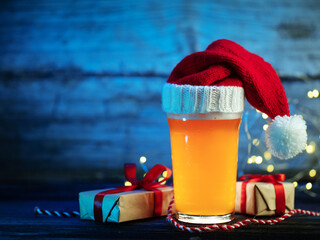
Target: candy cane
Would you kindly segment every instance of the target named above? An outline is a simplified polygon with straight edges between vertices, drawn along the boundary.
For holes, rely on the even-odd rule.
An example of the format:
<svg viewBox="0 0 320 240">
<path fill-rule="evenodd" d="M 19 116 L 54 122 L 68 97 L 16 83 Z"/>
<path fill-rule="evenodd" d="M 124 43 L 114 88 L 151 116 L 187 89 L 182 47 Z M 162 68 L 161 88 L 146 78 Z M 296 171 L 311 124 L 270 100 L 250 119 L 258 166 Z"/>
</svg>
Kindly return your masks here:
<svg viewBox="0 0 320 240">
<path fill-rule="evenodd" d="M 35 207 L 34 209 L 34 213 L 37 215 L 47 215 L 51 216 L 66 217 L 75 217 L 80 216 L 80 213 L 76 211 L 66 212 L 51 211 L 43 209 L 38 208 L 40 207 Z"/>
<path fill-rule="evenodd" d="M 294 209 L 285 214 L 280 217 L 273 219 L 263 220 L 250 218 L 243 220 L 240 221 L 233 224 L 220 224 L 208 225 L 200 227 L 190 227 L 186 226 L 183 224 L 178 222 L 172 215 L 173 215 L 172 210 L 172 206 L 174 202 L 174 197 L 173 197 L 169 205 L 168 210 L 167 221 L 179 230 L 183 231 L 192 232 L 210 232 L 218 230 L 222 230 L 229 231 L 246 225 L 250 223 L 267 224 L 271 225 L 285 220 L 286 219 L 297 213 L 308 215 L 316 216 L 320 216 L 320 212 L 308 211 L 309 210 Z"/>
</svg>

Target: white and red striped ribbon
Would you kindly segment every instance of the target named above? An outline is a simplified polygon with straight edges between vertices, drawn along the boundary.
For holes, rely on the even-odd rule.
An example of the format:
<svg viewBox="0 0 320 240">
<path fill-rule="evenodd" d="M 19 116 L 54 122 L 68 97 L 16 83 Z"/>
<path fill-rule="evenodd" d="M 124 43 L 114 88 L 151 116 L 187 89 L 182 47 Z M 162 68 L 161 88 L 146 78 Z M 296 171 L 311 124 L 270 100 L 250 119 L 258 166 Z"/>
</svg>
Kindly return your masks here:
<svg viewBox="0 0 320 240">
<path fill-rule="evenodd" d="M 80 213 L 76 211 L 67 212 L 65 211 L 53 211 L 42 209 L 38 208 L 40 207 L 35 207 L 34 209 L 34 213 L 37 215 L 47 215 L 51 216 L 66 217 L 76 217 L 80 216 Z"/>
<path fill-rule="evenodd" d="M 172 208 L 172 206 L 174 202 L 174 198 L 173 197 L 169 205 L 168 210 L 167 221 L 179 230 L 193 233 L 196 232 L 210 232 L 218 230 L 230 231 L 234 229 L 239 228 L 243 226 L 250 224 L 248 223 L 267 224 L 271 225 L 285 220 L 286 219 L 297 213 L 308 215 L 316 216 L 320 216 L 320 212 L 308 211 L 309 210 L 294 209 L 287 213 L 279 217 L 272 219 L 265 220 L 261 219 L 256 219 L 250 218 L 243 220 L 237 222 L 232 224 L 216 224 L 212 225 L 200 226 L 190 227 L 183 224 L 177 220 L 173 217 Z"/>
<path fill-rule="evenodd" d="M 173 217 L 172 206 L 174 202 L 174 198 L 173 197 L 170 203 L 168 209 L 167 221 L 179 230 L 189 232 L 210 232 L 219 230 L 230 231 L 237 228 L 247 225 L 251 223 L 263 224 L 267 224 L 271 225 L 283 221 L 288 218 L 297 213 L 314 216 L 320 216 L 320 212 L 317 212 L 299 209 L 294 209 L 287 213 L 279 217 L 272 219 L 265 220 L 261 219 L 256 219 L 250 218 L 243 220 L 237 222 L 232 224 L 218 224 L 192 227 L 184 225 Z M 53 211 L 42 209 L 35 207 L 33 212 L 37 215 L 44 215 L 62 217 L 76 217 L 80 216 L 79 212 L 75 211 L 68 212 L 64 211 L 63 212 L 59 211 Z"/>
</svg>

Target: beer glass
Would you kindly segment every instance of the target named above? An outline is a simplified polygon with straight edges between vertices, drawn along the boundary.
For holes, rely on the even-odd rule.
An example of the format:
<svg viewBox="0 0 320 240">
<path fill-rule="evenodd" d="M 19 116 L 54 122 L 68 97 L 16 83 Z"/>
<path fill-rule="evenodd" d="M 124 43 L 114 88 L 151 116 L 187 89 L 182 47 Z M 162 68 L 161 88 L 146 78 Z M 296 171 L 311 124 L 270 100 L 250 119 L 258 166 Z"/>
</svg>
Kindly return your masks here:
<svg viewBox="0 0 320 240">
<path fill-rule="evenodd" d="M 168 113 L 167 118 L 170 130 L 173 172 L 174 194 L 178 220 L 184 222 L 200 224 L 210 224 L 227 222 L 232 220 L 234 215 L 238 151 L 239 128 L 241 120 L 242 112 L 236 113 L 211 112 L 202 114 L 178 114 Z"/>
</svg>

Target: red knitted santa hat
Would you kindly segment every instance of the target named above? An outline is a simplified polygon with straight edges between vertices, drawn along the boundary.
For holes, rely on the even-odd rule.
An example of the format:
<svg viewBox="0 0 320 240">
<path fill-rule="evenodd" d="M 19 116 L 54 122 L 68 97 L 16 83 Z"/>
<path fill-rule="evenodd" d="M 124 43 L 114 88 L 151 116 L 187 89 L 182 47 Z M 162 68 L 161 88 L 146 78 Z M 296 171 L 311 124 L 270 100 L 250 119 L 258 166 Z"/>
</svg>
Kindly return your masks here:
<svg viewBox="0 0 320 240">
<path fill-rule="evenodd" d="M 231 113 L 242 112 L 244 108 L 244 95 L 252 106 L 266 114 L 272 119 L 266 132 L 266 142 L 270 152 L 275 156 L 282 159 L 290 158 L 296 155 L 305 149 L 307 138 L 305 121 L 298 116 L 290 116 L 288 104 L 285 92 L 280 80 L 272 66 L 256 54 L 251 53 L 236 43 L 229 40 L 217 40 L 208 46 L 206 50 L 201 52 L 197 52 L 187 56 L 174 68 L 163 90 L 162 101 L 163 108 L 165 112 L 178 114 L 192 114 L 197 113 L 220 112 Z"/>
</svg>

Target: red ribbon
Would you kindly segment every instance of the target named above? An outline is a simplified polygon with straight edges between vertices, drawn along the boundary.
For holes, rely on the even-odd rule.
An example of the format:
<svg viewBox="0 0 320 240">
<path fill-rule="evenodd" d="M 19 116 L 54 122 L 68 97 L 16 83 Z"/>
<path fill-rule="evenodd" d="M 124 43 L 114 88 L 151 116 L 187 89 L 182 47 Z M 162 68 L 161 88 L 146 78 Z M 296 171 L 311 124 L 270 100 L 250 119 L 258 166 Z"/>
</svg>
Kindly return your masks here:
<svg viewBox="0 0 320 240">
<path fill-rule="evenodd" d="M 283 185 L 280 182 L 285 180 L 285 174 L 264 175 L 254 174 L 247 174 L 245 175 L 240 177 L 239 180 L 241 181 L 245 181 L 242 183 L 241 194 L 241 199 L 240 201 L 241 205 L 240 205 L 242 213 L 246 213 L 246 189 L 247 183 L 252 182 L 264 182 L 271 183 L 273 184 L 275 189 L 276 203 L 276 214 L 280 215 L 285 213 L 286 206 L 285 203 L 285 194 Z"/>
<path fill-rule="evenodd" d="M 94 217 L 96 221 L 103 222 L 102 215 L 102 205 L 103 199 L 105 195 L 130 191 L 137 189 L 143 189 L 149 191 L 154 191 L 154 211 L 153 216 L 161 216 L 162 208 L 162 192 L 158 188 L 166 187 L 168 185 L 162 185 L 161 183 L 169 179 L 172 173 L 170 169 L 162 165 L 158 164 L 149 170 L 141 181 L 138 181 L 136 177 L 136 164 L 132 164 L 126 163 L 124 166 L 124 170 L 126 179 L 133 185 L 131 186 L 120 186 L 113 189 L 100 192 L 95 196 L 94 203 Z M 163 171 L 167 171 L 167 176 L 162 180 L 158 182 L 154 182 L 160 175 Z"/>
</svg>

